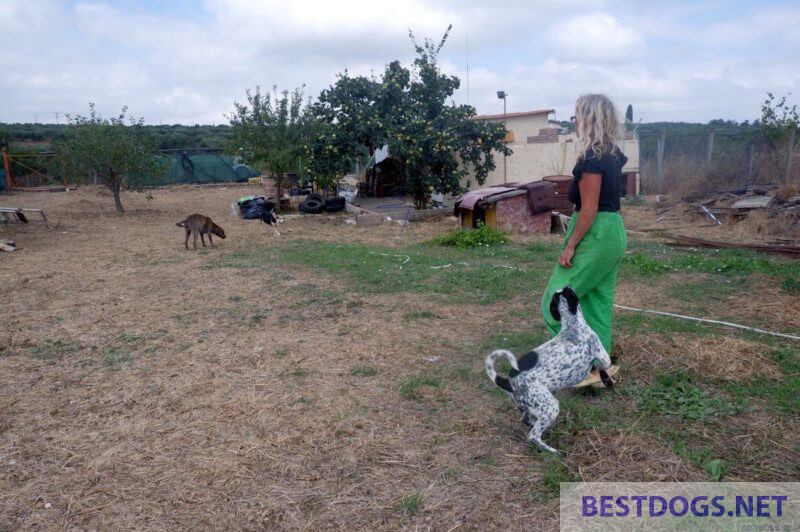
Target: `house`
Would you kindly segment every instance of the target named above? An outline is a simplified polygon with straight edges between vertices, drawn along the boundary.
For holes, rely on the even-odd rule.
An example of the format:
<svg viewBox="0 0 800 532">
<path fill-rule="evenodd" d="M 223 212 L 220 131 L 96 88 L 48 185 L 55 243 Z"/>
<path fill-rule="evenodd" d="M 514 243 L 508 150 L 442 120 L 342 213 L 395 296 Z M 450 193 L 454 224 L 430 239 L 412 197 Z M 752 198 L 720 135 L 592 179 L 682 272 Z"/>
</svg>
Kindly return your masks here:
<svg viewBox="0 0 800 532">
<path fill-rule="evenodd" d="M 537 181 L 549 176 L 570 175 L 578 154 L 578 142 L 575 133 L 564 133 L 560 125 L 550 123 L 550 116 L 556 112 L 552 109 L 542 109 L 530 111 L 503 114 L 474 116 L 472 120 L 481 121 L 504 122 L 509 133 L 506 140 L 513 153 L 508 158 L 498 154 L 494 155 L 496 167 L 487 177 L 484 185 L 478 185 L 473 174 L 466 176 L 462 182 L 463 187 L 469 182 L 469 188 L 473 190 L 478 187 L 501 186 L 508 183 Z M 627 131 L 623 136 L 619 146 L 629 159 L 623 170 L 623 190 L 638 193 L 639 143 L 634 133 Z"/>
</svg>

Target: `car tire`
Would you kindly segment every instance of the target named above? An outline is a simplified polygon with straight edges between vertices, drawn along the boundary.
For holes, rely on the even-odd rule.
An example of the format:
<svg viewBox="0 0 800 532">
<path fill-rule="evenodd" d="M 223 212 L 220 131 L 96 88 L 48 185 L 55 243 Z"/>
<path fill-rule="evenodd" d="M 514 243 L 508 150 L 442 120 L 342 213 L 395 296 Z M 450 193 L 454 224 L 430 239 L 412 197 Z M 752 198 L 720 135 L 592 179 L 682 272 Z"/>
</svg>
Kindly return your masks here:
<svg viewBox="0 0 800 532">
<path fill-rule="evenodd" d="M 325 210 L 328 212 L 337 212 L 343 210 L 345 207 L 346 199 L 343 197 L 337 197 L 333 198 L 329 198 L 325 200 Z"/>
<path fill-rule="evenodd" d="M 316 199 L 310 198 L 302 202 L 299 206 L 299 210 L 304 213 L 309 214 L 319 214 L 323 212 L 324 208 L 324 203 Z"/>
</svg>

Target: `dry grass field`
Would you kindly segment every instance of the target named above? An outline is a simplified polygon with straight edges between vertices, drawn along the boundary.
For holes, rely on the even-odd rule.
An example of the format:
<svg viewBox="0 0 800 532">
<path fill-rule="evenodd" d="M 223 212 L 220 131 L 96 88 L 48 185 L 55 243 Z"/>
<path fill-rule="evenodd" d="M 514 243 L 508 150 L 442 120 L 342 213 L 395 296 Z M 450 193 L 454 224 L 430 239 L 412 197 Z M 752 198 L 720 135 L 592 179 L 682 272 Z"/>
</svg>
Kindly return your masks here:
<svg viewBox="0 0 800 532">
<path fill-rule="evenodd" d="M 0 530 L 282 530 L 557 530 L 560 481 L 735 480 L 800 481 L 800 363 L 799 342 L 672 319 L 618 311 L 614 354 L 622 368 L 616 390 L 567 391 L 561 394 L 561 415 L 545 439 L 566 454 L 560 461 L 528 446 L 515 409 L 483 374 L 483 359 L 494 346 L 523 352 L 547 338 L 538 309 L 540 295 L 557 256 L 558 236 L 514 238 L 509 244 L 458 250 L 429 243 L 456 227 L 452 220 L 361 228 L 344 225 L 344 214 L 294 217 L 281 224 L 281 238 L 257 222 L 233 218 L 229 203 L 258 189 L 239 186 L 211 188 L 178 187 L 123 195 L 126 215 L 114 215 L 111 196 L 90 186 L 64 193 L 21 193 L 0 198 L 0 204 L 44 208 L 50 222 L 0 226 L 0 237 L 15 240 L 20 250 L 0 255 L 0 384 Z M 800 261 L 741 252 L 669 248 L 651 233 L 632 233 L 618 288 L 619 304 L 679 312 L 800 335 Z M 194 212 L 210 215 L 229 235 L 212 247 L 186 251 L 177 221 Z M 656 217 L 647 205 L 624 208 L 629 228 L 653 226 Z M 742 228 L 718 228 L 742 239 Z"/>
</svg>

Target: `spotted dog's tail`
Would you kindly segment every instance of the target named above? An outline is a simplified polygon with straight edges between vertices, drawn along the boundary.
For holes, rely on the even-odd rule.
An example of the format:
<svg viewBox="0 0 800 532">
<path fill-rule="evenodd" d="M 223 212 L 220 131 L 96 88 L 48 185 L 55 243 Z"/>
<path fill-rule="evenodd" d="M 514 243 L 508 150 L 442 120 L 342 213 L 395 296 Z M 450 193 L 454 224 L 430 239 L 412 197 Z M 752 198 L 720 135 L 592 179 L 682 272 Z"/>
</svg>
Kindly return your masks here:
<svg viewBox="0 0 800 532">
<path fill-rule="evenodd" d="M 519 371 L 516 357 L 509 350 L 496 350 L 487 356 L 485 363 L 485 367 L 487 374 L 492 381 L 499 387 L 510 393 L 514 393 L 507 377 L 498 376 L 494 368 L 496 361 L 501 358 L 505 358 L 510 364 L 514 370 Z"/>
<path fill-rule="evenodd" d="M 186 222 L 187 224 L 188 219 L 185 219 L 181 221 L 176 223 L 176 226 L 181 227 L 185 227 Z"/>
</svg>

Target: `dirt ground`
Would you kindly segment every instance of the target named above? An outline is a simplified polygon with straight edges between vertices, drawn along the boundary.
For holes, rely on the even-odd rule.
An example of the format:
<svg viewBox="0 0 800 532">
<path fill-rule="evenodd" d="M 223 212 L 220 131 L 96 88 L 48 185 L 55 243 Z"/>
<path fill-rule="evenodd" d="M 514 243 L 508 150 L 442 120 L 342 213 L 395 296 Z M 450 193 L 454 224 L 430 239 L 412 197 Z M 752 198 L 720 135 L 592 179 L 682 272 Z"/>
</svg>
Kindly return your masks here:
<svg viewBox="0 0 800 532">
<path fill-rule="evenodd" d="M 369 295 L 354 293 L 342 279 L 278 262 L 263 270 L 207 267 L 220 253 L 307 239 L 403 246 L 425 241 L 456 226 L 452 220 L 362 229 L 343 224 L 344 215 L 289 217 L 277 239 L 267 227 L 232 217 L 229 204 L 241 195 L 260 193 L 256 187 L 233 186 L 213 188 L 180 187 L 124 195 L 125 216 L 115 215 L 110 194 L 90 186 L 64 193 L 21 193 L 0 198 L 1 205 L 44 208 L 50 222 L 0 226 L 0 237 L 16 240 L 19 250 L 1 255 L 0 288 L 5 305 L 0 320 L 0 530 L 47 529 L 168 529 L 529 530 L 558 528 L 558 499 L 540 496 L 548 463 L 535 462 L 512 413 L 496 424 L 496 407 L 472 381 L 453 375 L 453 382 L 441 388 L 421 386 L 418 401 L 402 400 L 398 385 L 444 363 L 481 368 L 480 342 L 509 319 L 508 309 L 497 303 L 472 312 L 413 294 Z M 624 430 L 594 433 L 583 444 L 584 480 L 603 477 L 621 480 L 704 479 L 704 474 L 658 443 Z M 192 212 L 207 214 L 225 228 L 228 238 L 211 248 L 186 251 L 177 222 Z M 589 458 L 605 440 L 619 453 Z M 431 312 L 439 319 L 408 321 L 402 318 L 414 312 Z M 639 228 L 655 222 L 642 213 L 631 218 Z M 415 496 L 424 501 L 424 511 L 416 511 Z M 651 464 L 646 467 L 625 467 L 632 462 Z"/>
</svg>

